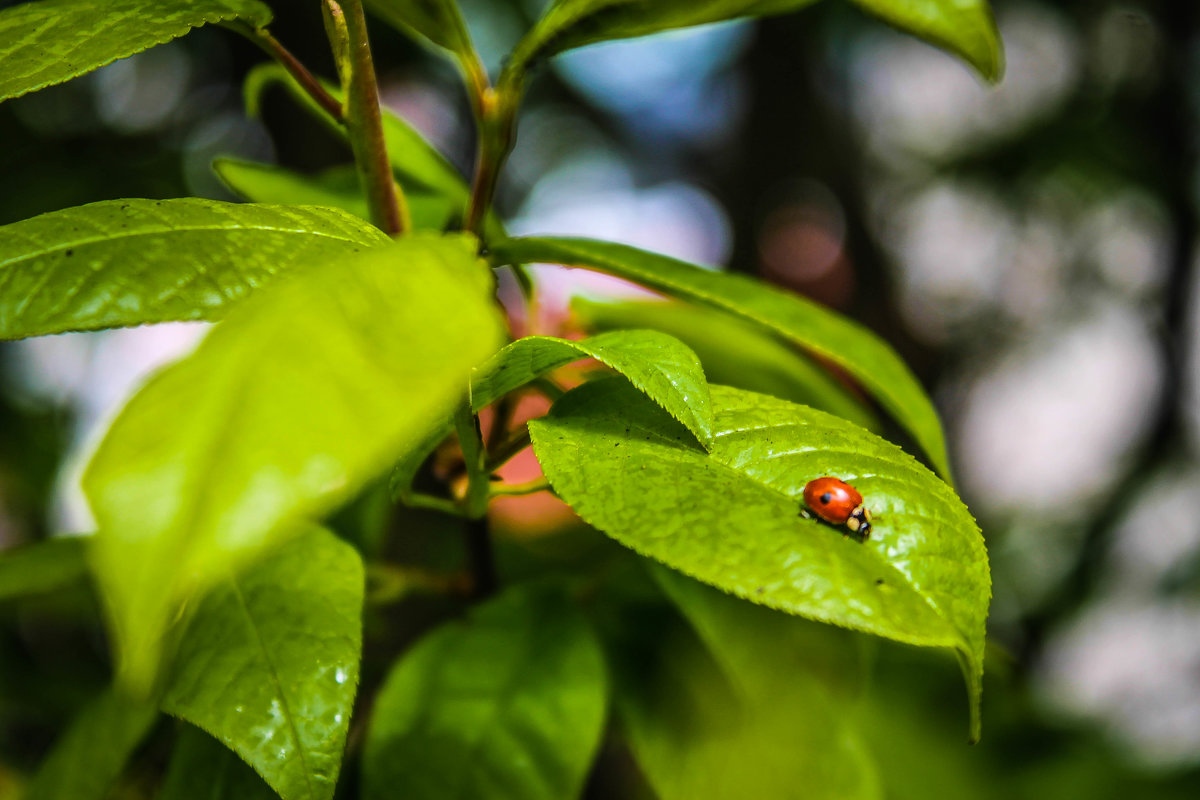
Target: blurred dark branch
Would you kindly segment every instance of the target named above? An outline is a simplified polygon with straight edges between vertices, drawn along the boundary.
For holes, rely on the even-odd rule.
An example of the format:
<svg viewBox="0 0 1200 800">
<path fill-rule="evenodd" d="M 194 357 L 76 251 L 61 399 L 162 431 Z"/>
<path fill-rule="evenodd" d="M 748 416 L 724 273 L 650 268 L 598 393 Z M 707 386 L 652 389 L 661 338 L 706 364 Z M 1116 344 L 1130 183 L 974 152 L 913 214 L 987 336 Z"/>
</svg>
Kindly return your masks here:
<svg viewBox="0 0 1200 800">
<path fill-rule="evenodd" d="M 497 592 L 498 582 L 488 517 L 485 515 L 477 519 L 466 520 L 466 542 L 470 571 L 472 578 L 472 598 L 479 600 L 487 599 Z"/>
<path fill-rule="evenodd" d="M 1142 121 L 1138 147 L 1156 157 L 1154 182 L 1169 216 L 1173 241 L 1168 272 L 1164 280 L 1158 338 L 1164 373 L 1162 389 L 1145 437 L 1102 506 L 1097 511 L 1074 566 L 1061 585 L 1059 592 L 1026 622 L 1025 663 L 1036 656 L 1053 621 L 1070 615 L 1092 596 L 1103 576 L 1100 563 L 1110 548 L 1116 528 L 1139 495 L 1124 488 L 1139 485 L 1142 480 L 1186 453 L 1184 417 L 1188 302 L 1192 296 L 1192 270 L 1196 261 L 1198 228 L 1193 190 L 1198 164 L 1195 144 L 1197 107 L 1193 106 L 1189 59 L 1200 20 L 1200 7 L 1193 3 L 1166 2 L 1159 6 L 1158 22 L 1164 38 L 1163 74 L 1157 88 L 1140 104 L 1132 102 L 1111 112 L 1125 119 Z"/>
<path fill-rule="evenodd" d="M 730 268 L 756 274 L 760 260 L 758 241 L 761 227 L 770 212 L 804 179 L 815 180 L 830 190 L 840 203 L 845 225 L 844 243 L 857 289 L 849 308 L 840 309 L 879 332 L 927 380 L 936 364 L 935 354 L 911 336 L 898 315 L 887 257 L 869 228 L 867 202 L 863 189 L 865 167 L 861 141 L 848 111 L 852 88 L 830 65 L 838 60 L 826 58 L 829 41 L 823 21 L 829 10 L 816 5 L 802 13 L 760 21 L 757 44 L 747 52 L 745 67 L 749 75 L 749 107 L 735 157 L 723 169 L 717 192 L 733 223 L 734 245 Z"/>
</svg>

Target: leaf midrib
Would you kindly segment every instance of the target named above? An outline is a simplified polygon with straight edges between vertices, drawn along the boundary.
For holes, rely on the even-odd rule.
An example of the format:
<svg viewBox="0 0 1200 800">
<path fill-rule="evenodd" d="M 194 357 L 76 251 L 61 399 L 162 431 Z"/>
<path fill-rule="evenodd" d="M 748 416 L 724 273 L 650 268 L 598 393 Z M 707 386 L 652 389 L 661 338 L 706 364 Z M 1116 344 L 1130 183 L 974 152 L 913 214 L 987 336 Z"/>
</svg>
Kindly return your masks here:
<svg viewBox="0 0 1200 800">
<path fill-rule="evenodd" d="M 346 238 L 333 234 L 319 231 L 258 226 L 250 227 L 237 227 L 206 225 L 173 227 L 147 231 L 140 231 L 112 236 L 67 241 L 55 246 L 7 260 L 0 260 L 0 269 L 5 269 L 20 263 L 77 247 L 85 247 L 107 243 L 116 243 L 147 236 L 158 236 L 175 233 L 210 232 L 249 233 L 275 233 L 305 235 L 372 247 L 372 243 L 358 239 Z"/>
<path fill-rule="evenodd" d="M 248 625 L 260 650 L 268 675 L 282 706 L 285 718 L 294 740 L 296 752 L 301 763 L 301 770 L 304 777 L 304 783 L 309 797 L 315 800 L 317 796 L 312 780 L 305 753 L 305 748 L 277 671 L 261 632 L 246 601 L 237 578 L 232 576 L 230 584 L 239 608 L 244 614 Z"/>
</svg>

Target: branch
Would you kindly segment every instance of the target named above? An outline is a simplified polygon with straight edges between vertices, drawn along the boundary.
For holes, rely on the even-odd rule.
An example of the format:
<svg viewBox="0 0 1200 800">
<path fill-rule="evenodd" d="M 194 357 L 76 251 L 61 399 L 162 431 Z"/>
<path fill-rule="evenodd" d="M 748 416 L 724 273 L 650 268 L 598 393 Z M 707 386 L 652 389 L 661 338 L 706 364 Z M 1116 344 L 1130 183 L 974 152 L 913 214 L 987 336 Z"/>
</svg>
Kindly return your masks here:
<svg viewBox="0 0 1200 800">
<path fill-rule="evenodd" d="M 326 26 L 345 93 L 343 114 L 358 170 L 367 198 L 373 222 L 388 234 L 397 235 L 411 227 L 407 207 L 394 179 L 383 133 L 378 89 L 361 0 L 324 0 Z"/>
<path fill-rule="evenodd" d="M 515 122 L 519 96 L 486 86 L 476 101 L 478 108 L 477 112 L 479 145 L 475 172 L 465 220 L 465 229 L 474 234 L 482 240 L 484 224 L 496 190 L 500 173 L 512 148 L 515 137 Z"/>
<path fill-rule="evenodd" d="M 475 599 L 485 599 L 495 594 L 498 586 L 498 581 L 489 527 L 489 522 L 486 515 L 477 519 L 467 520 L 466 541 L 471 574 L 473 578 L 472 593 Z"/>
<path fill-rule="evenodd" d="M 530 481 L 518 484 L 506 484 L 492 485 L 490 490 L 493 497 L 506 496 L 520 496 L 532 494 L 543 491 L 550 491 L 551 489 L 548 479 L 542 477 Z"/>
<path fill-rule="evenodd" d="M 317 78 L 289 51 L 265 29 L 255 28 L 241 21 L 231 21 L 223 24 L 228 28 L 244 36 L 278 62 L 295 79 L 297 83 L 312 99 L 323 110 L 339 123 L 346 123 L 341 103 L 326 91 Z"/>
</svg>

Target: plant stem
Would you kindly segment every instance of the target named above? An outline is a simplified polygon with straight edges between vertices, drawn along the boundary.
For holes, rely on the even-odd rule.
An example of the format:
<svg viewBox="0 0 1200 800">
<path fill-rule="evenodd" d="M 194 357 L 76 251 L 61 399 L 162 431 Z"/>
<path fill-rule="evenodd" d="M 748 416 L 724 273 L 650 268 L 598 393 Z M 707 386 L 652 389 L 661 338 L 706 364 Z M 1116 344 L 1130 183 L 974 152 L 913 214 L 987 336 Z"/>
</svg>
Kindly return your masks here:
<svg viewBox="0 0 1200 800">
<path fill-rule="evenodd" d="M 543 491 L 549 491 L 551 488 L 549 482 L 544 476 L 527 482 L 516 484 L 500 484 L 491 486 L 491 494 L 493 497 L 504 496 L 520 496 L 532 494 Z"/>
<path fill-rule="evenodd" d="M 485 221 L 495 193 L 500 173 L 514 144 L 517 105 L 514 97 L 488 86 L 484 88 L 477 100 L 478 109 L 477 113 L 479 145 L 475 172 L 464 224 L 465 229 L 482 239 Z"/>
<path fill-rule="evenodd" d="M 568 391 L 565 388 L 551 378 L 543 376 L 535 380 L 531 385 L 553 403 L 563 396 Z"/>
<path fill-rule="evenodd" d="M 265 29 L 259 29 L 239 21 L 232 21 L 223 24 L 228 28 L 244 36 L 277 61 L 296 81 L 318 106 L 338 122 L 344 124 L 345 120 L 341 103 L 324 89 L 319 80 L 288 50 Z"/>
<path fill-rule="evenodd" d="M 397 235 L 411 227 L 406 203 L 394 179 L 383 132 L 378 87 L 369 42 L 365 17 L 360 0 L 325 0 L 326 27 L 337 60 L 345 95 L 343 115 L 360 177 L 366 194 L 373 222 L 388 234 Z"/>
<path fill-rule="evenodd" d="M 489 474 L 496 469 L 501 466 L 531 444 L 530 434 L 527 426 L 523 425 L 510 436 L 510 437 L 489 450 L 489 456 L 485 468 Z"/>
<path fill-rule="evenodd" d="M 415 594 L 452 594 L 461 595 L 467 592 L 471 583 L 470 577 L 463 573 L 436 573 L 417 567 L 396 565 L 384 563 L 372 563 L 366 567 L 368 582 L 367 606 L 378 607 L 397 602 Z"/>
<path fill-rule="evenodd" d="M 466 513 L 463 508 L 453 500 L 424 493 L 410 491 L 402 494 L 400 499 L 407 507 L 432 510 L 456 516 L 462 516 Z"/>
<path fill-rule="evenodd" d="M 466 542 L 471 573 L 473 577 L 472 595 L 476 599 L 484 599 L 495 594 L 498 583 L 488 519 L 486 515 L 476 519 L 468 520 L 466 524 Z"/>
</svg>

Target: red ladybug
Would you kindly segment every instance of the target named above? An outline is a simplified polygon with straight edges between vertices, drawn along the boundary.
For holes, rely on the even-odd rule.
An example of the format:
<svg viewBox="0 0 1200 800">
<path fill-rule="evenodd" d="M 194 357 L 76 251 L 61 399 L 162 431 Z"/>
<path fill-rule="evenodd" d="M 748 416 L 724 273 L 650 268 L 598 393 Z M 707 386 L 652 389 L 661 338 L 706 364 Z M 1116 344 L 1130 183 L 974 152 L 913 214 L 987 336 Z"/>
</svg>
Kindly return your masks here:
<svg viewBox="0 0 1200 800">
<path fill-rule="evenodd" d="M 844 525 L 851 531 L 865 539 L 869 537 L 871 528 L 869 512 L 863 504 L 862 496 L 855 488 L 837 478 L 825 476 L 813 480 L 806 484 L 803 491 L 804 502 L 818 517 L 834 525 Z"/>
</svg>

